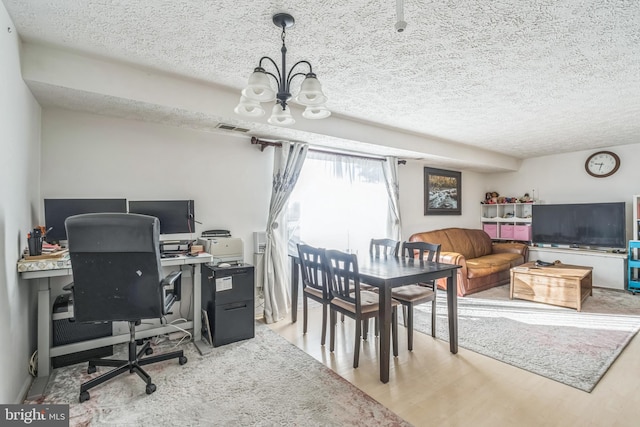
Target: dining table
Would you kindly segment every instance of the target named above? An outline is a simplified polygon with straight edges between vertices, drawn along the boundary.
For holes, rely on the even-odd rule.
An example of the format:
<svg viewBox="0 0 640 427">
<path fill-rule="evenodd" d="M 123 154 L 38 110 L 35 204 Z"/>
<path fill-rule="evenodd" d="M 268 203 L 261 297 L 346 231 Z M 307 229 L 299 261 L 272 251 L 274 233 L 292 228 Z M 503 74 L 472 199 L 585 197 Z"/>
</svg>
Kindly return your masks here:
<svg viewBox="0 0 640 427">
<path fill-rule="evenodd" d="M 462 266 L 453 264 L 423 261 L 415 258 L 403 257 L 377 257 L 370 255 L 358 256 L 359 277 L 361 282 L 379 288 L 379 327 L 380 381 L 387 384 L 389 379 L 392 309 L 392 289 L 396 287 L 446 278 L 446 289 L 450 352 L 454 354 L 458 352 L 457 282 L 457 271 Z M 297 306 L 300 271 L 300 263 L 297 255 L 290 255 L 291 261 L 291 278 L 292 322 L 297 322 Z"/>
</svg>

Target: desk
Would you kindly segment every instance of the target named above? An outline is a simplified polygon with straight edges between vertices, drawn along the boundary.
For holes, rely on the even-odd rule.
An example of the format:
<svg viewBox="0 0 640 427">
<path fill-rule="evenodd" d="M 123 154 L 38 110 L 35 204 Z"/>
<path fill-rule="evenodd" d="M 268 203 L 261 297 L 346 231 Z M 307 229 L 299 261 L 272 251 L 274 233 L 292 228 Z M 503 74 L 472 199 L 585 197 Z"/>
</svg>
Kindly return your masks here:
<svg viewBox="0 0 640 427">
<path fill-rule="evenodd" d="M 360 281 L 379 288 L 380 322 L 380 380 L 384 383 L 389 382 L 390 344 L 391 318 L 391 288 L 443 278 L 447 278 L 447 300 L 450 343 L 450 352 L 456 354 L 458 349 L 457 304 L 457 285 L 456 281 L 458 265 L 430 262 L 420 262 L 413 259 L 401 257 L 378 258 L 369 256 L 358 257 Z M 299 259 L 292 255 L 292 321 L 297 322 L 297 304 L 299 273 Z"/>
<path fill-rule="evenodd" d="M 47 384 L 51 369 L 51 358 L 71 353 L 129 341 L 129 334 L 123 334 L 52 347 L 51 292 L 51 278 L 56 277 L 72 276 L 72 270 L 69 263 L 59 263 L 57 268 L 43 270 L 21 271 L 20 276 L 37 284 L 38 294 L 37 345 L 38 355 L 38 376 L 34 382 L 29 393 L 28 399 L 33 399 L 42 395 Z M 186 329 L 193 328 L 193 342 L 201 354 L 211 351 L 209 346 L 201 340 L 201 318 L 197 309 L 201 303 L 201 277 L 200 268 L 194 268 L 198 264 L 211 262 L 213 257 L 209 254 L 200 254 L 196 257 L 180 256 L 173 258 L 163 258 L 160 264 L 164 267 L 180 266 L 181 270 L 190 269 L 193 281 L 192 302 L 194 308 L 194 320 L 179 325 Z M 140 339 L 176 331 L 170 326 L 163 325 L 136 331 L 136 339 Z"/>
</svg>

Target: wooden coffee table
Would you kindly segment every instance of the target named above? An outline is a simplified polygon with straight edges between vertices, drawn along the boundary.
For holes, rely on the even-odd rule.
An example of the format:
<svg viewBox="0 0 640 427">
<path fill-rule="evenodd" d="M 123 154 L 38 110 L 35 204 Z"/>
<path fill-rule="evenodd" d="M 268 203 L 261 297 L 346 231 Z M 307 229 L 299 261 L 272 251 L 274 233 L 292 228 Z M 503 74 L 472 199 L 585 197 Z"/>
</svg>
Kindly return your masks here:
<svg viewBox="0 0 640 427">
<path fill-rule="evenodd" d="M 572 308 L 581 311 L 582 303 L 592 292 L 592 267 L 558 264 L 542 267 L 537 267 L 534 262 L 529 262 L 511 269 L 510 298 L 515 298 Z"/>
</svg>

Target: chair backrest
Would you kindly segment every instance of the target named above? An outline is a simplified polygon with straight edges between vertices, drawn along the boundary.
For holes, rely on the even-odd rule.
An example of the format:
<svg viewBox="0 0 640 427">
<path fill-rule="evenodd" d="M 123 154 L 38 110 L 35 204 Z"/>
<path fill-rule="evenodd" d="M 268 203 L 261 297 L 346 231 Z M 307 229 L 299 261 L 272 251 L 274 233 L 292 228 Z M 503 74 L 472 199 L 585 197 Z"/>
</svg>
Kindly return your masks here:
<svg viewBox="0 0 640 427">
<path fill-rule="evenodd" d="M 135 321 L 147 318 L 160 318 L 163 314 L 162 290 L 160 284 L 162 276 L 159 245 L 159 219 L 144 215 L 120 213 L 97 213 L 71 216 L 65 222 L 68 239 L 68 245 L 73 275 L 74 316 L 77 321 L 84 322 L 111 321 Z"/>
<path fill-rule="evenodd" d="M 395 240 L 391 239 L 384 238 L 382 239 L 371 239 L 369 248 L 369 252 L 372 256 L 377 257 L 381 257 L 398 256 L 398 250 L 399 242 Z"/>
<path fill-rule="evenodd" d="M 421 260 L 434 262 L 439 260 L 440 255 L 441 245 L 440 244 L 436 244 L 424 242 L 402 242 L 402 248 L 401 255 L 405 257 L 416 258 L 416 257 Z"/>
<path fill-rule="evenodd" d="M 324 249 L 316 248 L 308 245 L 298 244 L 298 249 L 299 259 L 301 264 L 303 288 L 308 287 L 314 288 L 322 292 L 324 299 L 329 299 L 329 295 L 328 282 L 322 259 L 324 255 Z"/>
<path fill-rule="evenodd" d="M 359 272 L 357 258 L 356 254 L 350 254 L 335 250 L 325 250 L 323 260 L 329 279 L 329 290 L 332 298 L 338 298 L 354 304 L 360 309 L 360 291 Z"/>
</svg>

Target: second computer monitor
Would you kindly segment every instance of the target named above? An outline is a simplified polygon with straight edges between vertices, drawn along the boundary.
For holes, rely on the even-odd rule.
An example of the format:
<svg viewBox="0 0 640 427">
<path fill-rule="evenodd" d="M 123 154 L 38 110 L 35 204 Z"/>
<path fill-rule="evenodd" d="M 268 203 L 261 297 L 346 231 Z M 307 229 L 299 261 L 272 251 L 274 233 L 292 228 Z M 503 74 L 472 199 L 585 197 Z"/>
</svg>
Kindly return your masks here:
<svg viewBox="0 0 640 427">
<path fill-rule="evenodd" d="M 129 201 L 129 213 L 134 213 L 147 215 L 157 217 L 160 223 L 160 234 L 172 234 L 193 233 L 195 230 L 195 221 L 194 200 L 157 200 L 155 201 Z"/>
</svg>

